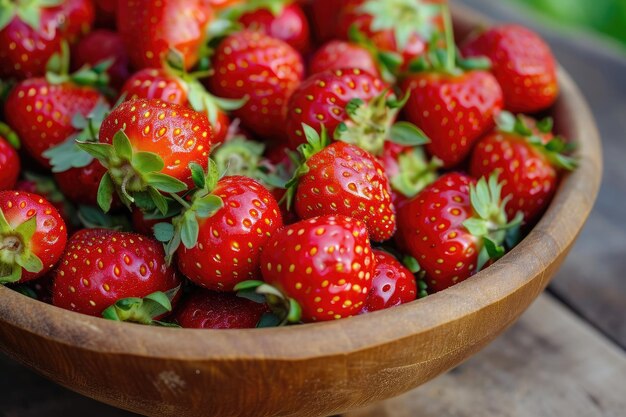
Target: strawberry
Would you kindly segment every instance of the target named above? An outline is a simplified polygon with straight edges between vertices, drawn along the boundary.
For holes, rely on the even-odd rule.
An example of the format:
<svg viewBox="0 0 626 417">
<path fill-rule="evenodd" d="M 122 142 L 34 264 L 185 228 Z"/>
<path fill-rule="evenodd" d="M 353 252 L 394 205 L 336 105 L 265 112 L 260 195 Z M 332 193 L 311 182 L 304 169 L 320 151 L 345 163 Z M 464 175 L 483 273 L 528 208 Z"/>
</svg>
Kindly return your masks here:
<svg viewBox="0 0 626 417">
<path fill-rule="evenodd" d="M 304 160 L 289 183 L 287 193 L 288 207 L 295 198 L 295 210 L 299 217 L 304 219 L 323 215 L 340 214 L 352 217 L 363 222 L 366 226 L 373 241 L 384 241 L 392 237 L 396 229 L 395 208 L 391 200 L 389 182 L 379 161 L 372 155 L 356 146 L 339 141 L 328 146 L 328 139 L 324 128 L 321 135 L 307 125 L 303 125 L 309 143 L 299 148 Z"/>
<path fill-rule="evenodd" d="M 195 291 L 180 304 L 174 316 L 174 321 L 184 328 L 210 329 L 255 328 L 268 309 L 266 305 L 238 297 L 232 294 L 214 292 L 200 289 Z"/>
<path fill-rule="evenodd" d="M 314 74 L 321 73 L 328 70 L 337 70 L 347 68 L 355 68 L 360 69 L 369 73 L 376 77 L 380 77 L 380 74 L 377 63 L 372 55 L 367 48 L 354 43 L 338 40 L 333 40 L 319 47 L 309 62 L 309 74 Z"/>
<path fill-rule="evenodd" d="M 210 91 L 217 96 L 232 99 L 240 99 L 247 96 L 248 100 L 240 109 L 234 111 L 235 115 L 241 119 L 243 125 L 258 135 L 268 138 L 282 138 L 284 134 L 284 120 L 288 99 L 300 83 L 304 73 L 302 59 L 298 52 L 284 42 L 260 33 L 246 30 L 231 35 L 221 42 L 216 51 L 213 60 L 214 75 L 209 79 Z"/>
<path fill-rule="evenodd" d="M 265 246 L 261 256 L 261 265 L 262 275 L 265 282 L 249 281 L 238 286 L 241 295 L 252 292 L 266 295 L 271 308 L 275 311 L 280 310 L 281 322 L 301 320 L 307 322 L 338 319 L 358 314 L 366 301 L 370 290 L 375 268 L 375 260 L 365 225 L 356 219 L 340 216 L 322 216 L 302 221 L 286 227 L 274 235 Z"/>
<path fill-rule="evenodd" d="M 341 10 L 341 8 L 351 0 L 315 0 L 310 2 L 310 15 L 313 31 L 316 37 L 319 42 L 326 42 L 336 37 L 336 28 L 338 21 L 338 15 L 337 10 Z"/>
<path fill-rule="evenodd" d="M 398 208 L 398 230 L 396 240 L 401 249 L 418 261 L 425 274 L 428 286 L 436 291 L 440 291 L 466 279 L 483 268 L 491 259 L 496 259 L 504 254 L 503 242 L 509 237 L 509 244 L 520 221 L 519 217 L 508 223 L 504 206 L 507 200 L 500 200 L 502 185 L 497 183 L 497 176 L 491 176 L 488 181 L 483 178 L 476 183 L 471 177 L 458 173 L 448 173 L 437 180 L 409 201 Z"/>
<path fill-rule="evenodd" d="M 43 0 L 26 1 L 21 0 L 4 2 L 0 6 L 0 61 L 0 78 L 12 78 L 23 79 L 45 75 L 47 62 L 53 55 L 61 50 L 62 43 L 66 41 L 72 43 L 83 33 L 89 31 L 94 19 L 94 11 L 90 0 L 47 1 Z"/>
<path fill-rule="evenodd" d="M 138 234 L 99 229 L 83 229 L 72 236 L 54 277 L 53 294 L 53 304 L 62 308 L 93 316 L 101 316 L 106 309 L 123 300 L 121 303 L 107 312 L 107 318 L 115 318 L 146 323 L 150 323 L 154 317 L 149 307 L 160 300 L 158 296 L 149 298 L 144 304 L 139 300 L 126 300 L 131 297 L 147 297 L 158 292 L 176 292 L 181 284 L 174 269 L 166 265 L 163 249 L 158 242 Z M 166 302 L 161 302 L 168 307 Z"/>
<path fill-rule="evenodd" d="M 371 312 L 384 309 L 412 301 L 417 298 L 417 287 L 415 279 L 412 273 L 393 256 L 387 252 L 380 250 L 374 250 L 376 265 L 372 280 L 372 287 L 361 313 Z"/>
<path fill-rule="evenodd" d="M 507 215 L 511 218 L 521 211 L 526 223 L 532 223 L 545 210 L 556 190 L 559 169 L 573 169 L 576 164 L 575 160 L 560 153 L 567 149 L 564 140 L 551 134 L 552 121 L 548 118 L 538 123 L 533 120 L 519 116 L 515 118 L 511 113 L 501 112 L 498 118 L 499 129 L 487 135 L 478 142 L 473 152 L 470 164 L 470 174 L 477 178 L 497 173 L 499 180 L 503 184 L 502 195 L 510 199 L 506 207 Z"/>
<path fill-rule="evenodd" d="M 16 135 L 5 125 L 0 123 L 0 191 L 13 189 L 17 181 L 21 168 L 20 158 L 14 146 L 19 145 Z"/>
<path fill-rule="evenodd" d="M 67 199 L 77 204 L 81 204 L 93 206 L 98 206 L 97 198 L 99 185 L 103 177 L 108 171 L 99 161 L 94 159 L 89 164 L 84 167 L 76 168 L 72 168 L 66 171 L 60 172 L 54 175 L 55 180 L 59 188 Z"/>
<path fill-rule="evenodd" d="M 476 35 L 465 42 L 461 49 L 463 55 L 469 57 L 484 56 L 490 59 L 492 66 L 492 71 L 502 88 L 504 94 L 505 108 L 513 112 L 526 112 L 531 113 L 546 109 L 554 103 L 558 95 L 559 89 L 556 71 L 556 61 L 549 47 L 541 37 L 534 32 L 519 25 L 510 24 L 497 26 Z"/>
<path fill-rule="evenodd" d="M 38 195 L 19 191 L 0 191 L 0 283 L 26 282 L 45 275 L 48 271 L 52 270 L 64 251 L 67 239 L 67 232 L 65 224 L 55 207 Z"/>
<path fill-rule="evenodd" d="M 148 100 L 142 99 L 122 103 L 106 116 L 100 129 L 99 137 L 100 143 L 80 142 L 79 147 L 96 157 L 108 171 L 102 178 L 98 195 L 98 203 L 105 212 L 109 210 L 114 189 L 125 205 L 129 207 L 133 203 L 146 210 L 157 208 L 164 214 L 167 210 L 167 201 L 161 193 L 171 193 L 182 192 L 193 185 L 189 164 L 193 162 L 206 167 L 212 142 L 211 127 L 205 114 L 198 113 L 186 107 L 157 100 Z"/>
<path fill-rule="evenodd" d="M 207 29 L 213 18 L 213 11 L 207 4 L 207 0 L 190 0 L 186 1 L 174 0 L 133 0 L 119 2 L 117 12 L 117 25 L 119 33 L 126 45 L 132 66 L 136 69 L 151 67 L 160 67 L 168 51 L 174 49 L 180 52 L 184 58 L 184 68 L 188 69 L 194 66 L 199 58 L 201 48 L 205 42 Z"/>
</svg>

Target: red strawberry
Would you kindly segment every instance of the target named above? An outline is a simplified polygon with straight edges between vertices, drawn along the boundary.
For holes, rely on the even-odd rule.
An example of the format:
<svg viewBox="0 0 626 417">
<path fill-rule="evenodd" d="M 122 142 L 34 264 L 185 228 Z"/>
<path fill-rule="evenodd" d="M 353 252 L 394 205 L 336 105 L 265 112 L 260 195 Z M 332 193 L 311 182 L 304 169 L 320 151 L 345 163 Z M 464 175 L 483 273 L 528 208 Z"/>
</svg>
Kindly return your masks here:
<svg viewBox="0 0 626 417">
<path fill-rule="evenodd" d="M 318 41 L 325 42 L 330 40 L 336 37 L 336 28 L 338 21 L 338 11 L 351 0 L 315 0 L 310 2 L 310 16 L 311 18 L 313 31 Z"/>
<path fill-rule="evenodd" d="M 65 224 L 55 207 L 38 195 L 17 191 L 0 191 L 0 283 L 26 282 L 44 275 L 53 268 L 63 253 L 67 239 L 67 232 Z"/>
<path fill-rule="evenodd" d="M 42 155 L 46 150 L 64 141 L 77 130 L 72 124 L 72 118 L 77 114 L 85 116 L 100 102 L 104 100 L 103 96 L 97 91 L 90 87 L 79 86 L 70 82 L 66 82 L 59 84 L 52 84 L 42 77 L 21 82 L 11 91 L 5 104 L 5 113 L 7 121 L 19 136 L 26 151 L 41 164 L 46 167 L 50 167 L 48 159 Z"/>
<path fill-rule="evenodd" d="M 97 197 L 99 185 L 103 176 L 107 173 L 107 169 L 97 160 L 92 160 L 87 166 L 79 168 L 72 168 L 66 171 L 57 173 L 54 176 L 59 188 L 69 200 L 77 204 L 81 204 L 93 206 L 97 205 Z"/>
<path fill-rule="evenodd" d="M 483 178 L 476 185 L 471 177 L 458 173 L 449 173 L 440 178 L 398 209 L 398 232 L 395 238 L 401 249 L 416 259 L 425 273 L 428 286 L 436 291 L 440 291 L 466 279 L 481 269 L 489 260 L 503 255 L 504 250 L 501 246 L 506 237 L 506 230 L 519 224 L 519 219 L 507 225 L 507 217 L 500 198 L 501 186 L 497 182 L 497 176 L 492 176 L 488 181 Z"/>
<path fill-rule="evenodd" d="M 122 103 L 103 120 L 99 135 L 100 143 L 83 142 L 79 144 L 80 148 L 94 155 L 108 170 L 101 183 L 98 198 L 99 206 L 108 211 L 115 188 L 123 203 L 128 206 L 133 202 L 143 209 L 150 210 L 156 207 L 164 214 L 167 210 L 167 201 L 159 192 L 170 193 L 181 192 L 193 185 L 189 164 L 193 162 L 206 168 L 212 142 L 211 127 L 205 114 L 198 113 L 186 107 L 157 100 L 146 100 L 142 99 Z"/>
<path fill-rule="evenodd" d="M 394 257 L 390 254 L 384 251 L 378 250 L 373 251 L 376 261 L 376 266 L 372 281 L 372 287 L 361 313 L 377 311 L 412 301 L 417 298 L 417 287 L 415 279 L 412 273 Z"/>
<path fill-rule="evenodd" d="M 220 43 L 213 59 L 213 67 L 215 74 L 209 79 L 210 91 L 218 96 L 233 99 L 240 99 L 247 96 L 248 100 L 242 107 L 234 112 L 244 125 L 256 134 L 268 138 L 284 138 L 284 120 L 288 99 L 300 83 L 304 73 L 302 60 L 298 52 L 282 41 L 257 32 L 243 31 L 230 36 Z"/>
<path fill-rule="evenodd" d="M 105 61 L 111 61 L 110 67 L 107 70 L 112 86 L 118 89 L 123 85 L 125 81 L 129 76 L 129 59 L 123 41 L 117 33 L 109 30 L 100 29 L 89 34 L 79 42 L 72 49 L 72 67 L 77 70 L 86 65 L 93 67 Z"/>
<path fill-rule="evenodd" d="M 357 220 L 343 216 L 323 216 L 302 221 L 286 227 L 274 235 L 265 246 L 261 256 L 261 268 L 264 281 L 279 290 L 286 298 L 295 300 L 301 308 L 301 319 L 306 322 L 339 319 L 357 314 L 367 300 L 375 267 L 375 261 L 365 225 Z M 291 317 L 291 321 L 296 321 L 298 317 Z M 264 287 L 260 286 L 257 291 L 263 291 Z"/>
<path fill-rule="evenodd" d="M 321 73 L 328 70 L 337 70 L 347 68 L 358 68 L 380 78 L 380 75 L 377 64 L 371 53 L 365 47 L 345 41 L 333 40 L 321 46 L 315 53 L 311 59 L 309 65 L 309 73 L 314 74 Z"/>
<path fill-rule="evenodd" d="M 163 222 L 163 219 L 158 217 L 153 219 L 151 215 L 145 213 L 136 207 L 135 206 L 132 210 L 131 218 L 133 229 L 135 232 L 143 234 L 147 236 L 153 236 L 154 234 L 153 227 L 157 224 Z"/>
<path fill-rule="evenodd" d="M 137 69 L 149 67 L 160 67 L 169 49 L 175 49 L 181 53 L 184 58 L 184 67 L 189 69 L 198 61 L 201 48 L 206 40 L 207 27 L 213 19 L 213 11 L 208 5 L 206 0 L 190 0 L 186 1 L 174 0 L 131 0 L 133 1 L 119 1 L 117 13 L 117 25 L 120 35 L 126 44 L 132 65 Z"/>
<path fill-rule="evenodd" d="M 263 315 L 267 311 L 267 306 L 263 304 L 254 302 L 237 296 L 233 294 L 219 293 L 200 289 L 195 291 L 180 304 L 174 317 L 175 321 L 183 328 L 214 329 L 245 328 L 255 328 Z"/>
<path fill-rule="evenodd" d="M 23 79 L 45 75 L 47 62 L 53 55 L 61 50 L 61 46 L 64 41 L 72 43 L 83 33 L 89 31 L 94 19 L 94 11 L 90 0 L 68 0 L 60 2 L 29 1 L 5 2 L 0 6 L 0 13 L 3 18 L 0 24 L 0 78 L 14 78 Z"/>
<path fill-rule="evenodd" d="M 575 161 L 559 153 L 565 150 L 565 142 L 560 138 L 554 138 L 550 132 L 552 124 L 549 118 L 538 124 L 522 117 L 515 119 L 513 115 L 503 112 L 499 118 L 499 130 L 484 137 L 477 143 L 471 158 L 470 169 L 471 175 L 477 178 L 497 173 L 499 180 L 503 184 L 502 193 L 503 197 L 510 199 L 506 207 L 507 214 L 511 219 L 519 212 L 523 212 L 524 220 L 528 223 L 534 222 L 549 203 L 556 190 L 559 169 L 574 169 Z"/>
<path fill-rule="evenodd" d="M 20 158 L 12 144 L 1 135 L 0 136 L 0 191 L 13 189 L 15 185 L 20 172 L 21 167 Z M 0 130 L 4 130 L 1 125 L 0 126 Z"/>
<path fill-rule="evenodd" d="M 342 142 L 336 142 L 327 146 L 328 140 L 324 129 L 321 136 L 311 128 L 304 125 L 309 143 L 301 147 L 301 152 L 304 159 L 302 165 L 298 168 L 294 177 L 288 184 L 288 200 L 289 204 L 295 197 L 295 211 L 302 219 L 325 215 L 343 214 L 364 222 L 368 229 L 371 239 L 375 241 L 384 241 L 392 237 L 396 229 L 395 209 L 391 199 L 389 182 L 379 161 L 372 155 L 356 146 Z"/>
<path fill-rule="evenodd" d="M 558 95 L 559 89 L 556 71 L 556 61 L 548 45 L 536 33 L 522 26 L 510 24 L 494 27 L 477 35 L 466 42 L 461 49 L 463 55 L 468 57 L 485 56 L 491 60 L 493 73 L 502 87 L 506 109 L 515 112 L 536 112 L 545 109 L 554 103 Z"/>
<path fill-rule="evenodd" d="M 132 233 L 120 232 L 102 229 L 83 229 L 72 236 L 54 277 L 53 304 L 62 308 L 93 316 L 101 316 L 105 310 L 120 300 L 132 297 L 145 297 L 157 292 L 166 292 L 176 290 L 181 284 L 174 269 L 166 264 L 162 246 L 157 242 L 144 236 Z M 130 321 L 142 321 L 133 316 Z M 126 313 L 140 313 L 133 310 Z M 148 323 L 150 318 L 143 317 Z"/>
<path fill-rule="evenodd" d="M 306 54 L 310 48 L 310 31 L 307 19 L 301 7 L 295 3 L 290 3 L 284 0 L 264 2 L 260 7 L 252 2 L 248 3 L 243 8 L 244 13 L 239 17 L 238 21 L 246 28 L 252 30 L 258 30 L 274 38 L 284 41 L 302 54 Z"/>
</svg>

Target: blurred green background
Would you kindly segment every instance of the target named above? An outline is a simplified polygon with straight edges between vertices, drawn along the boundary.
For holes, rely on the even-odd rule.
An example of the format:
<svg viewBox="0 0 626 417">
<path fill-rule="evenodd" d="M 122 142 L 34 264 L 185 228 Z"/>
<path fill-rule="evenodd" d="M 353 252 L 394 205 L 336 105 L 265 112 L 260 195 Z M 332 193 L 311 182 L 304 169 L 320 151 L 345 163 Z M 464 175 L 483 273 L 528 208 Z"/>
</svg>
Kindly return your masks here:
<svg viewBox="0 0 626 417">
<path fill-rule="evenodd" d="M 626 0 L 510 0 L 526 7 L 530 8 L 563 25 L 584 28 L 606 35 L 618 41 L 624 48 L 626 54 Z"/>
</svg>

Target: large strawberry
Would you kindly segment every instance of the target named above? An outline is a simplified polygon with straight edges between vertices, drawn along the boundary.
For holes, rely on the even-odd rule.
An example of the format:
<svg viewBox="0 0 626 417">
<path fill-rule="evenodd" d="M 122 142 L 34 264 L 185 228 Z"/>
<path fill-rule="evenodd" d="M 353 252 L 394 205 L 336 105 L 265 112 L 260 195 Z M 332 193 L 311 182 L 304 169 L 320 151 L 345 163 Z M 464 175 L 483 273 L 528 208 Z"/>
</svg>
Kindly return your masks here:
<svg viewBox="0 0 626 417">
<path fill-rule="evenodd" d="M 93 6 L 90 0 L 49 1 L 45 0 L 19 0 L 1 2 L 0 11 L 0 78 L 7 78 L 11 77 L 21 79 L 45 75 L 47 61 L 56 53 L 60 51 L 63 42 L 74 42 L 83 33 L 89 31 L 94 19 L 94 13 Z"/>
<path fill-rule="evenodd" d="M 264 248 L 261 258 L 261 268 L 264 282 L 243 282 L 236 288 L 244 294 L 254 292 L 266 295 L 270 307 L 278 314 L 282 322 L 290 321 L 295 322 L 301 320 L 305 322 L 333 320 L 358 314 L 367 299 L 375 269 L 375 260 L 365 225 L 360 221 L 344 216 L 322 216 L 302 221 L 286 227 L 272 237 Z"/>
<path fill-rule="evenodd" d="M 55 207 L 38 195 L 17 191 L 0 191 L 0 283 L 26 282 L 42 276 L 53 269 L 64 251 L 67 239 L 67 232 L 65 224 Z"/>
<path fill-rule="evenodd" d="M 530 113 L 543 110 L 553 104 L 558 95 L 559 89 L 556 70 L 557 64 L 550 48 L 540 36 L 527 28 L 517 25 L 510 24 L 498 26 L 477 34 L 466 42 L 462 47 L 461 51 L 466 57 L 486 56 L 492 62 L 492 71 L 503 90 L 506 109 L 515 112 L 525 112 Z"/>
<path fill-rule="evenodd" d="M 367 72 L 377 77 L 380 76 L 378 65 L 371 53 L 367 48 L 354 43 L 338 40 L 333 40 L 318 48 L 309 63 L 309 74 L 315 74 L 330 70 L 335 70 L 347 68 L 356 68 Z"/>
<path fill-rule="evenodd" d="M 196 163 L 203 167 L 207 167 L 207 161 L 212 142 L 211 126 L 205 114 L 196 112 L 186 107 L 157 100 L 148 100 L 142 99 L 122 103 L 105 118 L 100 129 L 99 137 L 100 143 L 82 142 L 79 147 L 95 156 L 108 170 L 101 182 L 97 201 L 103 210 L 109 211 L 114 189 L 125 205 L 135 204 L 146 210 L 157 208 L 163 213 L 167 212 L 167 201 L 161 193 L 178 193 L 194 185 L 189 167 L 190 163 Z"/>
<path fill-rule="evenodd" d="M 191 68 L 198 61 L 201 48 L 205 41 L 208 26 L 213 19 L 213 11 L 206 0 L 161 0 L 157 1 L 149 0 L 119 1 L 117 13 L 117 24 L 118 30 L 127 47 L 132 65 L 137 69 L 149 67 L 160 67 L 166 55 L 171 48 L 180 52 L 184 58 L 184 68 Z"/>
<path fill-rule="evenodd" d="M 490 177 L 488 181 L 483 178 L 476 183 L 471 177 L 458 173 L 450 173 L 441 177 L 409 201 L 398 208 L 398 232 L 395 238 L 401 249 L 417 260 L 425 273 L 428 286 L 436 291 L 440 291 L 466 279 L 483 268 L 492 259 L 496 259 L 504 254 L 504 245 L 508 230 L 514 232 L 521 219 L 519 217 L 508 223 L 504 206 L 507 202 L 501 199 L 502 185 L 497 183 L 497 176 Z"/>
<path fill-rule="evenodd" d="M 573 169 L 576 161 L 562 154 L 567 148 L 565 141 L 559 137 L 554 137 L 551 132 L 552 123 L 549 118 L 539 122 L 520 116 L 516 118 L 511 113 L 503 112 L 498 116 L 498 130 L 482 138 L 477 144 L 472 155 L 470 166 L 470 174 L 477 178 L 495 173 L 502 184 L 502 195 L 510 200 L 505 208 L 510 219 L 519 212 L 523 213 L 524 219 L 527 223 L 533 222 L 543 211 L 549 203 L 556 190 L 559 169 Z"/>
<path fill-rule="evenodd" d="M 284 42 L 260 33 L 246 30 L 231 35 L 221 42 L 213 58 L 214 75 L 209 79 L 210 91 L 218 96 L 233 99 L 248 97 L 247 103 L 234 112 L 244 125 L 258 135 L 269 138 L 281 138 L 285 136 L 284 129 L 286 106 L 290 96 L 300 83 L 304 72 L 302 59 L 298 52 Z"/>
<path fill-rule="evenodd" d="M 14 186 L 20 173 L 21 165 L 19 156 L 15 148 L 19 143 L 15 134 L 5 125 L 0 123 L 0 190 L 6 190 L 13 189 Z"/>
<path fill-rule="evenodd" d="M 154 317 L 164 313 L 161 308 L 156 315 L 151 307 L 167 305 L 166 301 L 158 302 L 165 297 L 153 294 L 158 293 L 175 292 L 181 284 L 174 269 L 166 264 L 163 248 L 159 243 L 143 235 L 100 229 L 83 229 L 72 236 L 54 277 L 53 304 L 62 308 L 93 316 L 100 316 L 110 307 L 106 318 L 114 318 L 145 323 L 150 323 Z M 145 302 L 140 298 L 152 296 Z"/>
</svg>

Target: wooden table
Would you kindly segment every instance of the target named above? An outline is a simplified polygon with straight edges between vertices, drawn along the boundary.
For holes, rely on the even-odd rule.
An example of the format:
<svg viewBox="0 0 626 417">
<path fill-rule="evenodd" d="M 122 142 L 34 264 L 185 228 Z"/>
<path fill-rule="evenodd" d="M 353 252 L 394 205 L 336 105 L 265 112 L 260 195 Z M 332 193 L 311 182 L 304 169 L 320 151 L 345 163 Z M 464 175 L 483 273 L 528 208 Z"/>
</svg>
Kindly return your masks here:
<svg viewBox="0 0 626 417">
<path fill-rule="evenodd" d="M 538 29 L 552 45 L 558 58 L 579 84 L 590 102 L 603 136 L 605 152 L 605 179 L 596 208 L 571 255 L 549 289 L 513 327 L 483 351 L 451 372 L 405 395 L 367 409 L 350 413 L 343 417 L 459 417 L 490 416 L 539 417 L 550 416 L 585 417 L 626 415 L 626 281 L 626 222 L 622 220 L 626 199 L 626 51 L 622 56 L 608 45 L 573 32 L 553 31 L 540 22 L 532 23 L 530 17 L 498 0 L 465 0 L 460 2 L 473 7 L 498 20 L 519 22 Z M 0 417 L 61 416 L 128 417 L 132 414 L 105 406 L 56 386 L 4 357 L 0 358 Z"/>
</svg>

